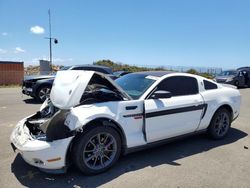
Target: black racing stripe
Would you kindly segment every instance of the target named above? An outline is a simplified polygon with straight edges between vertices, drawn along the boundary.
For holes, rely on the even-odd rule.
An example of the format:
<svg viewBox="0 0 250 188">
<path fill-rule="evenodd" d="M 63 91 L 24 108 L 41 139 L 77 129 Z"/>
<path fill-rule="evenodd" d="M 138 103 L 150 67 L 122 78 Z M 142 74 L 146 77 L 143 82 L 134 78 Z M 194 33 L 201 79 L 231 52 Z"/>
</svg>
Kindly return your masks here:
<svg viewBox="0 0 250 188">
<path fill-rule="evenodd" d="M 123 117 L 129 117 L 142 116 L 143 114 L 144 113 L 140 113 L 136 114 L 133 114 L 123 115 Z"/>
<path fill-rule="evenodd" d="M 205 104 L 204 103 L 204 107 L 201 119 L 203 119 L 207 111 L 207 106 L 209 105 Z"/>
<path fill-rule="evenodd" d="M 160 116 L 173 114 L 186 112 L 190 111 L 194 111 L 203 109 L 206 105 L 207 104 L 200 104 L 202 105 L 192 106 L 191 106 L 179 108 L 167 110 L 159 111 L 154 112 L 146 113 L 146 118 L 150 118 Z"/>
</svg>

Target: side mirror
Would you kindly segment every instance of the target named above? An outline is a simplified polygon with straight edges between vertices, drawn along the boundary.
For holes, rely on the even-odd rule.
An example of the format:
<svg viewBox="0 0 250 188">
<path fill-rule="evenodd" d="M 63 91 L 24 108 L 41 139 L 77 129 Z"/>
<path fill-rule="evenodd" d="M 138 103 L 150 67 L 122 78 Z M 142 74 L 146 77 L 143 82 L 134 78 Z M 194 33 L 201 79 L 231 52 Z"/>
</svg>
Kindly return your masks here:
<svg viewBox="0 0 250 188">
<path fill-rule="evenodd" d="M 159 91 L 156 91 L 152 94 L 150 98 L 153 99 L 170 98 L 172 97 L 172 96 L 171 92 L 166 91 L 162 90 L 157 90 Z"/>
</svg>

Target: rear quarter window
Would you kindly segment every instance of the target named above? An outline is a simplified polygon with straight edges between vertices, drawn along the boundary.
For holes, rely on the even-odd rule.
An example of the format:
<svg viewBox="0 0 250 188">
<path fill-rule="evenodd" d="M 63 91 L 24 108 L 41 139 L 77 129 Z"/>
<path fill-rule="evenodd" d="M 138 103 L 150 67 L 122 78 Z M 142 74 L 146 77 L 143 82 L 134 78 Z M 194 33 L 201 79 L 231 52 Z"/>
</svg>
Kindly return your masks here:
<svg viewBox="0 0 250 188">
<path fill-rule="evenodd" d="M 216 84 L 206 80 L 203 80 L 205 90 L 208 90 L 217 89 L 218 87 Z"/>
</svg>

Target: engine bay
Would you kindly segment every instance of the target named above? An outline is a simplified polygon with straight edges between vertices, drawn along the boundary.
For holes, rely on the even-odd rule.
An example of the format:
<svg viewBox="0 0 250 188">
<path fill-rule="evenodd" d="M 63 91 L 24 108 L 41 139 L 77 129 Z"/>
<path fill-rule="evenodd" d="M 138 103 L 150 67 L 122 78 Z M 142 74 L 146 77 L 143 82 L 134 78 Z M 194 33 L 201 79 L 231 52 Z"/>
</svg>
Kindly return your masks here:
<svg viewBox="0 0 250 188">
<path fill-rule="evenodd" d="M 43 104 L 38 112 L 32 116 L 27 119 L 25 124 L 29 130 L 32 137 L 39 140 L 53 141 L 71 136 L 74 134 L 64 123 L 66 119 L 68 114 L 70 113 L 70 109 L 65 110 L 55 107 L 49 97 Z M 120 101 L 125 100 L 120 93 L 116 91 L 114 87 L 113 87 L 108 84 L 103 83 L 103 80 L 93 77 L 81 97 L 79 104 L 75 106 L 88 105 L 96 103 L 112 101 Z"/>
</svg>

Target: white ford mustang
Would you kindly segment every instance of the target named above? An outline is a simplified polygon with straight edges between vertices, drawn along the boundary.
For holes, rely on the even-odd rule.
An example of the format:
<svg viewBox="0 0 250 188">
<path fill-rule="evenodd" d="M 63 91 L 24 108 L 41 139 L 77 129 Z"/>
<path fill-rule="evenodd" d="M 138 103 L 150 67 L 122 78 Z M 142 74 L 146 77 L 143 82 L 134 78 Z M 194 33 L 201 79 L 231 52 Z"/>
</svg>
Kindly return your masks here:
<svg viewBox="0 0 250 188">
<path fill-rule="evenodd" d="M 91 71 L 59 71 L 55 79 L 50 96 L 50 100 L 45 101 L 41 108 L 37 113 L 23 119 L 16 126 L 11 135 L 11 144 L 14 150 L 18 151 L 26 162 L 48 172 L 63 172 L 72 161 L 84 174 L 96 174 L 104 171 L 111 167 L 118 159 L 120 155 L 126 153 L 169 141 L 184 135 L 189 135 L 206 131 L 213 139 L 220 139 L 226 136 L 233 120 L 237 118 L 239 114 L 241 97 L 239 91 L 229 86 L 219 84 L 205 78 L 190 74 L 161 71 L 132 73 L 124 76 L 114 81 L 102 74 Z"/>
</svg>

